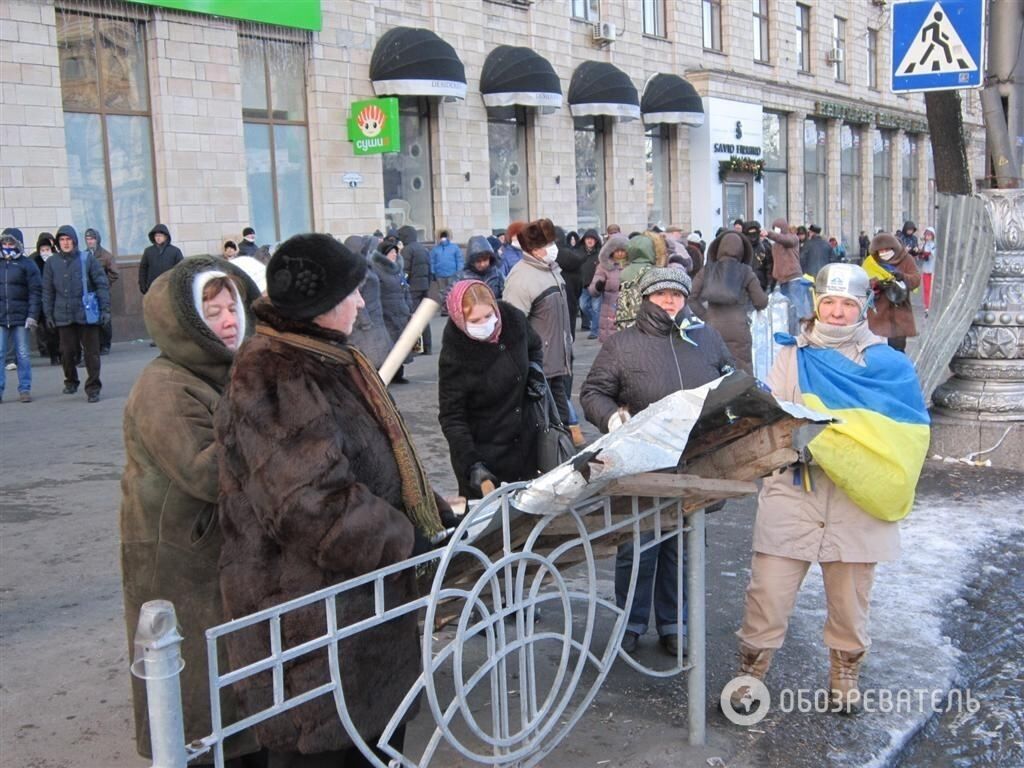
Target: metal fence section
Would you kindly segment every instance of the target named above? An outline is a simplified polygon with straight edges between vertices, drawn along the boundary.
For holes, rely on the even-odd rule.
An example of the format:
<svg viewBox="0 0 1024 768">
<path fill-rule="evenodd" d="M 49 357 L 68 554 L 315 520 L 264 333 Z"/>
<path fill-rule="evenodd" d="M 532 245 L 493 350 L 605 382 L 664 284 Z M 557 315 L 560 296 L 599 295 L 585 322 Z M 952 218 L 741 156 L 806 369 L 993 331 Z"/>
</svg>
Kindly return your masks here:
<svg viewBox="0 0 1024 768">
<path fill-rule="evenodd" d="M 446 547 L 207 630 L 212 735 L 189 746 L 188 753 L 154 754 L 155 767 L 178 768 L 211 749 L 216 767 L 224 764 L 225 739 L 320 696 L 332 696 L 345 731 L 373 765 L 412 768 L 448 764 L 453 754 L 480 765 L 532 767 L 555 749 L 585 713 L 617 658 L 644 674 L 666 676 L 689 672 L 689 742 L 702 745 L 705 736 L 704 511 L 684 515 L 681 499 L 600 496 L 581 503 L 564 513 L 547 516 L 525 515 L 514 508 L 514 494 L 524 483 L 500 487 L 470 510 Z M 339 642 L 403 615 L 422 612 L 422 672 L 373 746 L 355 729 L 346 700 L 358 692 L 344 690 Z M 688 564 L 678 569 L 678 615 L 688 606 L 688 644 L 666 668 L 648 668 L 620 650 L 642 553 L 673 538 Z M 273 679 L 273 704 L 234 722 L 223 722 L 220 693 L 246 679 L 269 673 Z M 241 669 L 219 669 L 217 647 L 230 634 L 255 628 L 268 633 L 270 655 Z M 600 592 L 596 561 L 614 554 L 621 543 L 632 543 L 632 576 L 625 609 Z M 326 654 L 331 675 L 320 686 L 291 696 L 285 690 L 285 664 L 310 654 Z M 283 645 L 281 625 L 287 614 L 320 605 L 327 631 L 293 648 Z M 418 699 L 428 709 L 434 728 L 425 745 L 395 750 L 388 743 Z M 427 587 L 418 598 L 398 606 L 385 604 L 385 581 L 413 568 Z M 357 589 L 373 593 L 373 614 L 348 626 L 338 626 L 336 603 Z M 149 687 L 151 715 L 166 711 L 160 688 Z M 375 755 L 373 747 L 389 757 L 387 764 Z"/>
</svg>

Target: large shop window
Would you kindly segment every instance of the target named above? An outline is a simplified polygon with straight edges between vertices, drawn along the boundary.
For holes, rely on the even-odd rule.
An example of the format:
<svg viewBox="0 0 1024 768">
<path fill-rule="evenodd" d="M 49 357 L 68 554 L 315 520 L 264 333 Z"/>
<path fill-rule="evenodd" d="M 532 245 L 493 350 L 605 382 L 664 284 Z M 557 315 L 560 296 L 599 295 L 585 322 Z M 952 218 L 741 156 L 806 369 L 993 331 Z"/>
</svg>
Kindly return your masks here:
<svg viewBox="0 0 1024 768">
<path fill-rule="evenodd" d="M 148 244 L 147 233 L 157 221 L 150 104 L 146 65 L 147 58 L 143 24 L 129 20 L 97 17 L 57 10 L 57 34 L 68 163 L 72 221 L 80 233 L 89 226 L 98 230 L 107 246 L 120 258 L 139 256 Z"/>
<path fill-rule="evenodd" d="M 787 144 L 788 128 L 788 116 L 779 113 L 763 112 L 763 160 L 764 222 L 768 225 L 778 217 L 789 221 L 788 200 L 788 148 Z"/>
<path fill-rule="evenodd" d="M 920 143 L 917 136 L 911 135 L 904 135 L 902 145 L 902 216 L 903 220 L 898 223 L 902 225 L 906 220 L 915 220 L 917 216 L 918 204 L 918 168 Z"/>
<path fill-rule="evenodd" d="M 647 126 L 645 133 L 645 158 L 647 183 L 646 188 L 647 220 L 649 227 L 655 225 L 664 230 L 671 222 L 670 209 L 670 126 L 665 124 Z"/>
<path fill-rule="evenodd" d="M 893 231 L 892 211 L 891 178 L 892 169 L 891 156 L 892 132 L 884 130 L 876 130 L 873 139 L 873 181 L 874 231 Z"/>
<path fill-rule="evenodd" d="M 848 254 L 854 254 L 859 246 L 860 218 L 860 201 L 862 196 L 861 167 L 860 157 L 861 149 L 861 129 L 855 126 L 842 125 L 840 131 L 841 154 L 841 237 L 843 242 L 847 247 Z"/>
<path fill-rule="evenodd" d="M 305 46 L 297 43 L 241 37 L 239 41 L 241 68 L 244 133 L 250 223 L 262 237 L 279 241 L 297 233 L 313 230 L 308 137 L 305 92 Z"/>
<path fill-rule="evenodd" d="M 600 232 L 604 231 L 606 214 L 605 205 L 605 177 L 604 144 L 605 118 L 600 116 L 574 118 L 577 203 L 577 226 L 579 231 L 593 228 Z"/>
<path fill-rule="evenodd" d="M 825 226 L 827 217 L 827 141 L 826 124 L 823 120 L 806 119 L 804 123 L 804 223 Z"/>
<path fill-rule="evenodd" d="M 382 155 L 385 214 L 390 226 L 398 227 L 408 225 L 416 228 L 418 239 L 433 240 L 435 235 L 434 228 L 430 139 L 430 104 L 426 97 L 405 96 L 399 98 L 401 142 L 401 151 L 397 153 L 386 153 Z"/>
<path fill-rule="evenodd" d="M 495 230 L 504 230 L 514 220 L 529 220 L 527 172 L 527 125 L 526 110 L 520 107 L 503 110 L 514 113 L 503 117 L 491 116 L 488 121 L 488 138 L 490 177 L 491 227 Z"/>
</svg>

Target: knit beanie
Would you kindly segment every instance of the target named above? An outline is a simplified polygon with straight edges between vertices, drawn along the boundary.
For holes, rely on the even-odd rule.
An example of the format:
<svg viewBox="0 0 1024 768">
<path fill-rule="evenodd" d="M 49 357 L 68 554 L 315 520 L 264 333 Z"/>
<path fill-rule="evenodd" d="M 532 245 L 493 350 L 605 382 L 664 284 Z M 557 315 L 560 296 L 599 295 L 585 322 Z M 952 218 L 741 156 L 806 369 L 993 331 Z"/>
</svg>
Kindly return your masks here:
<svg viewBox="0 0 1024 768">
<path fill-rule="evenodd" d="M 645 298 L 656 292 L 664 290 L 673 290 L 682 292 L 685 296 L 689 296 L 691 288 L 691 280 L 688 274 L 684 270 L 674 267 L 652 267 L 646 271 L 639 281 L 639 288 L 641 296 Z"/>
</svg>

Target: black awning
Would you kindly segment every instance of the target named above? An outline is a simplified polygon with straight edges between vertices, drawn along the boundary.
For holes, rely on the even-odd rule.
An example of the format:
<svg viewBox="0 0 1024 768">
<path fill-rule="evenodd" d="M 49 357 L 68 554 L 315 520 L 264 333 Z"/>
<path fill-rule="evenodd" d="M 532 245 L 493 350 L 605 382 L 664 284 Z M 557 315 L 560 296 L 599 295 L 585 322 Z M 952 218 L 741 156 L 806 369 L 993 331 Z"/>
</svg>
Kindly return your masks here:
<svg viewBox="0 0 1024 768">
<path fill-rule="evenodd" d="M 628 120 L 640 118 L 640 111 L 638 93 L 629 76 L 614 65 L 602 62 L 589 61 L 581 64 L 576 68 L 570 84 L 568 98 L 570 109 L 574 117 L 600 115 L 616 116 Z"/>
<path fill-rule="evenodd" d="M 654 75 L 648 82 L 644 90 L 641 106 L 643 121 L 648 124 L 665 123 L 679 123 L 691 126 L 701 126 L 705 118 L 703 104 L 701 98 L 691 83 L 676 75 L 663 73 Z"/>
<path fill-rule="evenodd" d="M 507 107 L 516 105 L 537 107 L 546 112 L 557 110 L 562 106 L 562 90 L 559 78 L 549 61 L 528 47 L 501 46 L 495 48 L 487 57 L 481 73 L 480 88 L 484 103 L 488 107 Z"/>
<path fill-rule="evenodd" d="M 421 95 L 464 99 L 466 94 L 466 82 L 464 66 L 452 46 L 430 30 L 420 28 L 398 27 L 386 32 L 377 42 L 370 63 L 370 77 L 376 95 Z"/>
</svg>

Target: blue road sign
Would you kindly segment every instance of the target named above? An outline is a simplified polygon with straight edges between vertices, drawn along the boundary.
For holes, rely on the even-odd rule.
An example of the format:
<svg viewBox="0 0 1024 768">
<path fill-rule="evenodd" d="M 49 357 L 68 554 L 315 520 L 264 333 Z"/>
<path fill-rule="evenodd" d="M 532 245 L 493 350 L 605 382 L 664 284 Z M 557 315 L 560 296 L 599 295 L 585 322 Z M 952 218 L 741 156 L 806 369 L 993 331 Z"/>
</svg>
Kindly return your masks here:
<svg viewBox="0 0 1024 768">
<path fill-rule="evenodd" d="M 982 83 L 984 47 L 983 43 L 985 0 L 911 0 L 895 3 L 892 8 L 892 36 L 893 44 L 892 67 L 892 91 L 897 92 L 940 90 L 980 87 Z"/>
</svg>

